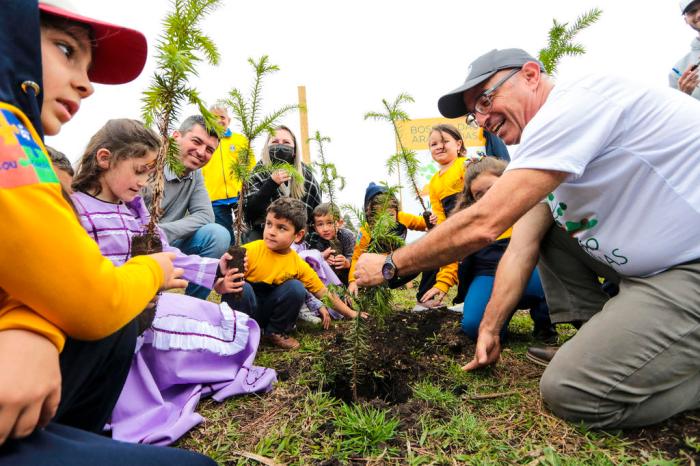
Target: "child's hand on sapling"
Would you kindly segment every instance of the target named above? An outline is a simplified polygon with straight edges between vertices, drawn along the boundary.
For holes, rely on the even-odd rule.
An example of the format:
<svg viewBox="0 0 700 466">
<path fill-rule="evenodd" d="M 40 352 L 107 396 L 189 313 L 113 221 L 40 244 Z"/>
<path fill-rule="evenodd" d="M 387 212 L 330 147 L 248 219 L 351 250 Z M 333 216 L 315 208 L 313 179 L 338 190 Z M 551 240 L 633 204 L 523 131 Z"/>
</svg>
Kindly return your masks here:
<svg viewBox="0 0 700 466">
<path fill-rule="evenodd" d="M 330 328 L 331 322 L 331 318 L 329 313 L 326 307 L 324 306 L 319 309 L 319 311 L 322 319 L 322 323 L 324 330 L 328 330 Z"/>
<path fill-rule="evenodd" d="M 225 294 L 233 294 L 242 293 L 245 281 L 244 280 L 244 273 L 239 272 L 237 268 L 232 268 L 227 270 L 226 274 L 224 276 L 217 279 L 214 286 L 214 291 L 222 295 Z"/>
</svg>

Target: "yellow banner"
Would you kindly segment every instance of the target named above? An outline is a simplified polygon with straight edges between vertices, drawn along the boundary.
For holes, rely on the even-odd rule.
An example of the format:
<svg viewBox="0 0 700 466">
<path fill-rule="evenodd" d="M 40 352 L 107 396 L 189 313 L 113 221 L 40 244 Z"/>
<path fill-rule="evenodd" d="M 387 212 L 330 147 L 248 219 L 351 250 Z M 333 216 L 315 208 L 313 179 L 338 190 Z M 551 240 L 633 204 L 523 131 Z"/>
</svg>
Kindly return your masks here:
<svg viewBox="0 0 700 466">
<path fill-rule="evenodd" d="M 456 127 L 460 132 L 464 140 L 465 147 L 485 147 L 485 139 L 481 128 L 472 128 L 466 125 L 464 118 L 453 119 L 439 118 L 427 118 L 423 119 L 419 119 L 397 122 L 398 132 L 407 150 L 428 150 L 428 140 L 432 127 L 439 124 L 450 124 Z"/>
</svg>

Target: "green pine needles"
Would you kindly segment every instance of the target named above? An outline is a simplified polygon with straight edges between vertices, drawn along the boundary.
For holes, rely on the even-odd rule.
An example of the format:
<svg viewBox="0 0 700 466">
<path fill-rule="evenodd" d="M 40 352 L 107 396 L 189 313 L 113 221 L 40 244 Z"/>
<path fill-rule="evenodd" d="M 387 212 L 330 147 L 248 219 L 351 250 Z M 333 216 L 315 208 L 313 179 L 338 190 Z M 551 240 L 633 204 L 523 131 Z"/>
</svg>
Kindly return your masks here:
<svg viewBox="0 0 700 466">
<path fill-rule="evenodd" d="M 336 199 L 337 190 L 343 190 L 345 186 L 345 178 L 339 175 L 337 168 L 334 163 L 330 162 L 327 158 L 324 149 L 324 145 L 332 141 L 329 137 L 322 136 L 318 130 L 317 130 L 312 138 L 309 138 L 308 142 L 315 142 L 318 146 L 318 160 L 312 164 L 318 171 L 320 178 L 319 185 L 322 197 L 326 195 L 330 203 L 333 207 L 337 206 Z M 340 220 L 340 211 L 333 208 L 331 209 L 334 220 Z"/>
<path fill-rule="evenodd" d="M 408 103 L 413 103 L 414 99 L 408 93 L 401 93 L 390 104 L 386 99 L 382 99 L 385 113 L 379 112 L 367 112 L 364 116 L 365 120 L 372 119 L 391 123 L 393 128 L 396 140 L 399 147 L 399 151 L 391 156 L 387 161 L 387 167 L 389 174 L 393 174 L 396 169 L 400 167 L 403 168 L 411 185 L 415 197 L 419 202 L 424 212 L 428 211 L 424 202 L 421 196 L 417 181 L 417 173 L 420 167 L 416 152 L 405 148 L 398 129 L 397 123 L 401 121 L 406 121 L 410 119 L 406 111 L 402 110 L 402 105 Z"/>
<path fill-rule="evenodd" d="M 551 75 L 556 74 L 559 62 L 563 56 L 576 56 L 585 54 L 585 48 L 579 43 L 574 43 L 573 40 L 578 33 L 598 21 L 602 14 L 602 10 L 595 8 L 578 17 L 573 25 L 569 26 L 569 23 L 560 23 L 555 19 L 553 19 L 553 24 L 548 34 L 548 42 L 547 46 L 539 51 L 538 58 L 542 63 L 547 74 Z"/>
<path fill-rule="evenodd" d="M 208 110 L 201 99 L 197 90 L 188 83 L 191 78 L 198 76 L 200 64 L 218 65 L 219 53 L 215 43 L 200 29 L 200 22 L 221 4 L 223 0 L 172 0 L 172 10 L 163 21 L 164 29 L 159 38 L 156 48 L 157 69 L 151 79 L 151 83 L 144 93 L 142 100 L 142 118 L 147 126 L 155 126 L 163 141 L 163 145 L 157 156 L 155 175 L 152 185 L 153 193 L 151 219 L 148 229 L 149 234 L 154 234 L 156 223 L 162 214 L 161 203 L 164 187 L 163 169 L 166 165 L 176 173 L 182 173 L 183 167 L 179 157 L 178 145 L 172 138 L 171 133 L 184 105 L 189 104 L 196 105 L 203 116 L 208 128 L 217 128 L 216 119 Z"/>
<path fill-rule="evenodd" d="M 404 240 L 395 233 L 396 220 L 388 210 L 389 201 L 397 194 L 399 187 L 384 185 L 387 189 L 386 193 L 378 194 L 379 202 L 379 208 L 372 213 L 372 221 L 368 220 L 366 212 L 351 206 L 346 206 L 354 215 L 363 230 L 370 233 L 370 240 L 366 253 L 387 253 L 404 245 Z M 368 322 L 364 319 L 358 317 L 353 321 L 353 325 L 348 329 L 346 339 L 349 343 L 345 350 L 345 360 L 351 375 L 351 388 L 354 401 L 358 400 L 357 388 L 360 378 L 363 374 L 365 357 L 369 348 L 367 343 L 368 333 Z M 386 284 L 369 288 L 359 288 L 356 296 L 350 296 L 354 303 L 353 308 L 367 312 L 378 327 L 383 327 L 386 318 L 392 311 L 393 294 Z"/>
<path fill-rule="evenodd" d="M 261 107 L 263 90 L 263 81 L 269 75 L 279 71 L 279 66 L 270 64 L 268 55 L 264 55 L 257 60 L 249 57 L 248 62 L 254 70 L 254 79 L 247 99 L 238 88 L 233 88 L 229 93 L 229 97 L 225 100 L 226 104 L 232 111 L 232 118 L 239 123 L 242 133 L 246 139 L 246 144 L 240 148 L 238 158 L 233 161 L 230 169 L 232 174 L 241 184 L 239 199 L 234 227 L 236 232 L 235 245 L 240 245 L 242 232 L 244 228 L 243 217 L 243 206 L 248 183 L 255 170 L 273 171 L 279 169 L 285 169 L 296 181 L 303 182 L 303 176 L 291 164 L 275 164 L 270 167 L 255 166 L 254 161 L 253 143 L 260 135 L 273 133 L 281 118 L 293 110 L 298 109 L 299 105 L 285 105 L 263 116 Z"/>
</svg>

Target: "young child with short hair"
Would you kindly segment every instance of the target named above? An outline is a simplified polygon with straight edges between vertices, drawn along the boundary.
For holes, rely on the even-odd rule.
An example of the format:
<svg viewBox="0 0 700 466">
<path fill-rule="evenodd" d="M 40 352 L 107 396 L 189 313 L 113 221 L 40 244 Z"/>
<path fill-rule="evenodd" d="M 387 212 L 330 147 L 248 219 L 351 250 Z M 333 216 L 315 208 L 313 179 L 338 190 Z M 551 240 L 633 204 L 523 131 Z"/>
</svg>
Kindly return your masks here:
<svg viewBox="0 0 700 466">
<path fill-rule="evenodd" d="M 292 248 L 292 244 L 304 237 L 307 223 L 306 205 L 300 200 L 287 197 L 282 197 L 271 203 L 267 210 L 263 234 L 263 239 L 244 244 L 247 254 L 246 282 L 241 293 L 226 294 L 221 297 L 223 301 L 249 315 L 264 329 L 266 339 L 274 345 L 284 349 L 295 349 L 299 347 L 299 342 L 288 334 L 293 328 L 305 299 L 306 289 L 319 299 L 323 299 L 327 294 L 335 309 L 347 318 L 355 318 L 358 314 L 334 294 L 329 292 L 314 270 Z"/>
<path fill-rule="evenodd" d="M 393 218 L 395 222 L 394 229 L 394 234 L 400 238 L 405 240 L 408 230 L 425 231 L 427 228 L 425 220 L 422 216 L 417 216 L 400 210 L 399 202 L 395 196 L 389 194 L 386 186 L 380 185 L 370 182 L 366 190 L 364 201 L 364 209 L 367 222 L 372 227 L 380 210 L 385 209 Z M 360 227 L 360 231 L 354 249 L 351 264 L 349 271 L 349 282 L 348 291 L 352 294 L 356 294 L 358 290 L 354 275 L 355 266 L 358 259 L 367 249 L 371 240 L 371 234 L 365 227 Z M 386 245 L 387 252 L 390 252 L 391 245 Z"/>
<path fill-rule="evenodd" d="M 312 224 L 315 231 L 306 236 L 309 248 L 320 251 L 326 261 L 332 268 L 342 283 L 347 286 L 349 282 L 349 273 L 355 241 L 355 235 L 350 230 L 343 228 L 344 222 L 340 214 L 340 209 L 330 203 L 321 203 L 313 209 L 313 220 Z"/>
<path fill-rule="evenodd" d="M 212 393 L 217 402 L 233 395 L 270 390 L 276 378 L 274 371 L 253 365 L 260 334 L 258 325 L 245 314 L 234 311 L 225 303 L 221 305 L 180 294 L 162 293 L 155 306 L 155 317 L 134 357 L 125 385 L 111 416 L 112 437 L 118 440 L 140 443 L 170 444 L 203 420 L 195 412 L 196 404 L 193 399 Z M 145 230 L 151 218 L 139 194 L 153 172 L 161 138 L 136 120 L 116 119 L 108 121 L 89 141 L 74 179 L 72 198 L 83 226 L 98 244 L 102 253 L 118 266 L 130 259 L 132 238 Z M 159 230 L 163 250 L 175 253 L 174 263 L 185 271 L 184 279 L 225 293 L 240 290 L 243 274 L 227 267 L 228 254 L 219 260 L 185 254 L 168 244 L 165 234 Z"/>
</svg>

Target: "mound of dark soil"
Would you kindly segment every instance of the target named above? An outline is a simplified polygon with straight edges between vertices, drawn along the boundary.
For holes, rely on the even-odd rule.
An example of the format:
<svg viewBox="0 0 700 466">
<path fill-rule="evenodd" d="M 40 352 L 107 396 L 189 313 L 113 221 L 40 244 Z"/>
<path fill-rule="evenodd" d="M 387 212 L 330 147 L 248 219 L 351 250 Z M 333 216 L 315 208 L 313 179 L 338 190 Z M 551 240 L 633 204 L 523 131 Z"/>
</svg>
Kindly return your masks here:
<svg viewBox="0 0 700 466">
<path fill-rule="evenodd" d="M 473 345 L 464 334 L 459 333 L 459 316 L 444 310 L 432 310 L 419 313 L 399 312 L 391 315 L 381 327 L 375 322 L 368 322 L 368 336 L 366 342 L 370 349 L 364 353 L 361 364 L 361 374 L 357 388 L 358 398 L 369 400 L 379 398 L 391 404 L 406 402 L 411 395 L 411 384 L 439 372 L 445 363 L 454 359 L 455 355 L 473 353 Z M 326 372 L 332 381 L 326 387 L 333 395 L 346 401 L 353 400 L 351 374 L 347 367 L 348 358 L 345 348 L 351 347 L 346 334 L 337 334 L 328 344 L 326 362 Z"/>
</svg>

